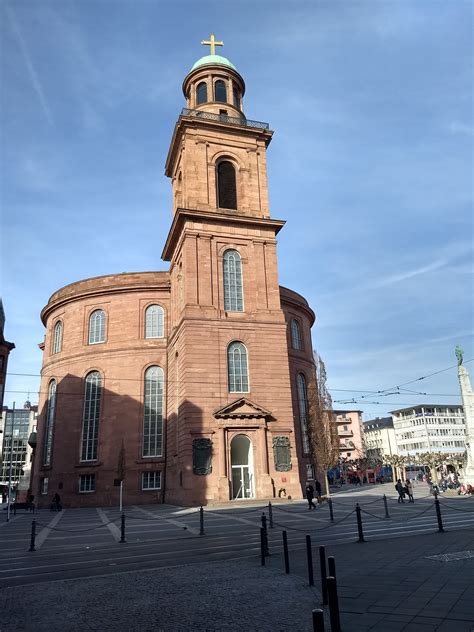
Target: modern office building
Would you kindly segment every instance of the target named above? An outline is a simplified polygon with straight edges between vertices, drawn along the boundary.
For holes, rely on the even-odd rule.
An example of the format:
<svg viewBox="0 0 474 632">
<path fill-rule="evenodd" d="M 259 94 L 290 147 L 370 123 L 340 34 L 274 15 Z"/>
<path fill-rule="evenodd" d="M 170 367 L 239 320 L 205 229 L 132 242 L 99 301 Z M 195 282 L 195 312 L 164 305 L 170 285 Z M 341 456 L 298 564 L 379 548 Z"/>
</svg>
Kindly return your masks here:
<svg viewBox="0 0 474 632">
<path fill-rule="evenodd" d="M 416 406 L 391 411 L 395 433 L 398 454 L 407 456 L 425 452 L 439 452 L 449 454 L 462 454 L 465 449 L 465 423 L 463 407 L 459 405 L 420 404 Z"/>
</svg>

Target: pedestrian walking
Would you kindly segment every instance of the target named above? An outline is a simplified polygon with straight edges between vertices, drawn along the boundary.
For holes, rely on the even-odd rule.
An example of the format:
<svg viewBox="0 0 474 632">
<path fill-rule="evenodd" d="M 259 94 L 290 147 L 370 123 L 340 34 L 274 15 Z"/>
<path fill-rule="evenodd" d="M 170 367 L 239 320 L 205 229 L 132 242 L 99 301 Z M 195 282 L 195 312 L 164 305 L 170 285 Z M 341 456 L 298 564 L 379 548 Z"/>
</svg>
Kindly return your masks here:
<svg viewBox="0 0 474 632">
<path fill-rule="evenodd" d="M 398 479 L 395 488 L 399 494 L 397 502 L 400 503 L 404 503 L 404 499 L 405 495 L 404 487 L 400 479 Z"/>
<path fill-rule="evenodd" d="M 407 496 L 408 494 L 409 499 L 409 503 L 414 503 L 414 498 L 413 494 L 414 490 L 413 484 L 411 480 L 408 480 L 406 484 Z"/>
<path fill-rule="evenodd" d="M 60 497 L 58 493 L 56 493 L 53 497 L 51 506 L 50 510 L 53 511 L 62 511 L 62 507 Z"/>
<path fill-rule="evenodd" d="M 314 489 L 312 484 L 308 482 L 306 486 L 306 498 L 308 502 L 308 508 L 309 510 L 314 509 L 316 509 L 316 506 L 313 501 L 314 495 Z"/>
</svg>

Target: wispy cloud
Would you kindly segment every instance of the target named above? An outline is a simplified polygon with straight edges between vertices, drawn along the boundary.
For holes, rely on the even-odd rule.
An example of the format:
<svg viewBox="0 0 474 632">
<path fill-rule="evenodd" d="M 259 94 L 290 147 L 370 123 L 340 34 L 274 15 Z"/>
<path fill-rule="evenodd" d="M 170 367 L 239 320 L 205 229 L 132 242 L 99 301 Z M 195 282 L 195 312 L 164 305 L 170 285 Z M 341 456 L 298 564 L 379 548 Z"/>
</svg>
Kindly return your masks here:
<svg viewBox="0 0 474 632">
<path fill-rule="evenodd" d="M 35 92 L 38 98 L 44 114 L 49 124 L 54 127 L 54 122 L 51 110 L 46 99 L 44 91 L 38 73 L 35 68 L 33 63 L 26 43 L 16 19 L 13 11 L 10 7 L 6 7 L 7 15 L 13 32 L 17 40 L 24 60 Z"/>
<path fill-rule="evenodd" d="M 375 281 L 371 284 L 371 288 L 375 289 L 385 287 L 397 283 L 434 271 L 447 265 L 448 261 L 445 259 L 438 259 L 428 265 L 415 268 L 398 274 L 390 275 Z"/>
<path fill-rule="evenodd" d="M 454 134 L 462 134 L 471 136 L 474 135 L 474 126 L 470 125 L 457 121 L 452 121 L 449 127 L 450 132 Z"/>
</svg>

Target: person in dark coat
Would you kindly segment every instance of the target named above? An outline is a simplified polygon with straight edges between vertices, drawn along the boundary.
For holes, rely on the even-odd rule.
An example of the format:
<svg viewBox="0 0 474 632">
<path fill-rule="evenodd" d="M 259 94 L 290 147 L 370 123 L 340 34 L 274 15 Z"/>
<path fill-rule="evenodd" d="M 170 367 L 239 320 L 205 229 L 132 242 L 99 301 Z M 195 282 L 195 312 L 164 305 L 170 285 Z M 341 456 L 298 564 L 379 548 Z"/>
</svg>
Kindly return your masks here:
<svg viewBox="0 0 474 632">
<path fill-rule="evenodd" d="M 306 498 L 308 502 L 308 508 L 309 510 L 317 508 L 313 501 L 314 495 L 314 489 L 312 485 L 308 482 L 306 486 Z"/>
<path fill-rule="evenodd" d="M 404 503 L 404 499 L 405 495 L 404 486 L 400 479 L 398 479 L 395 488 L 397 491 L 399 495 L 397 503 Z"/>
</svg>

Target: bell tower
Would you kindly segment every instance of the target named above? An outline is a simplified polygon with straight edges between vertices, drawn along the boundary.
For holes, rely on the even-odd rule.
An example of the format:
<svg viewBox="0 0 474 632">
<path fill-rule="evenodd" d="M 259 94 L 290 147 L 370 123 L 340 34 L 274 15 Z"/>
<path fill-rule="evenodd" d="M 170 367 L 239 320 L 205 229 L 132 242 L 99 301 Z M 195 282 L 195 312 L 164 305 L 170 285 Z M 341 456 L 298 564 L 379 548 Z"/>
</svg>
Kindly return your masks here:
<svg viewBox="0 0 474 632">
<path fill-rule="evenodd" d="M 215 54 L 215 47 L 223 45 L 210 36 L 211 53 L 198 60 L 184 79 L 183 90 L 186 103 L 175 126 L 164 171 L 173 182 L 173 220 L 162 255 L 163 260 L 171 262 L 171 329 L 168 352 L 166 502 L 193 504 L 249 497 L 266 498 L 274 496 L 272 436 L 287 437 L 291 452 L 292 467 L 288 472 L 287 493 L 300 494 L 289 369 L 285 316 L 281 308 L 277 266 L 276 236 L 285 223 L 270 218 L 267 177 L 266 154 L 272 135 L 267 123 L 247 119 L 244 109 L 245 82 L 235 67 L 227 58 Z M 196 467 L 196 461 L 204 455 L 207 444 L 208 467 Z M 234 462 L 248 459 L 247 466 Z"/>
</svg>

